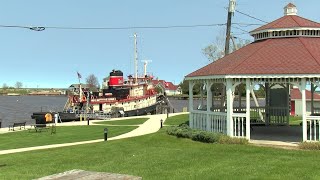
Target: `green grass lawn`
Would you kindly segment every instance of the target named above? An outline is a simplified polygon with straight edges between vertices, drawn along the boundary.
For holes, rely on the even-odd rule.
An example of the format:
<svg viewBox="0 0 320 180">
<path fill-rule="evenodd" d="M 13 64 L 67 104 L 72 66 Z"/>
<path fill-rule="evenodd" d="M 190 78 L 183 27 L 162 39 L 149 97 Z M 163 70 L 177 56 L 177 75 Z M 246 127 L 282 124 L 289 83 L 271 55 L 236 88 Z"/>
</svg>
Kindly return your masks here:
<svg viewBox="0 0 320 180">
<path fill-rule="evenodd" d="M 300 116 L 289 116 L 289 124 L 292 125 L 300 125 L 300 124 L 302 121 L 302 117 Z"/>
<path fill-rule="evenodd" d="M 0 150 L 36 146 L 52 144 L 65 143 L 82 141 L 98 139 L 104 139 L 104 128 L 108 126 L 96 126 L 90 125 L 92 126 L 67 126 L 69 127 L 58 126 L 56 134 L 51 135 L 50 131 L 46 132 L 36 132 L 34 131 L 28 132 L 28 130 L 24 131 L 14 132 L 12 133 L 0 134 Z M 138 127 L 133 126 L 131 127 L 126 126 L 109 126 L 108 129 L 108 137 L 116 136 L 130 131 Z"/>
<path fill-rule="evenodd" d="M 121 120 L 113 121 L 109 121 L 97 122 L 94 124 L 100 124 L 115 125 L 138 125 L 142 124 L 148 120 L 150 118 L 134 118 L 136 119 Z"/>
<path fill-rule="evenodd" d="M 44 150 L 33 151 L 21 153 L 4 155 L 0 155 L 0 179 L 30 179 L 37 178 L 74 169 L 105 172 L 129 174 L 143 177 L 144 180 L 153 179 L 320 179 L 320 171 L 319 166 L 320 156 L 320 152 L 316 151 L 289 150 L 250 146 L 251 145 L 232 145 L 210 144 L 197 142 L 187 139 L 180 139 L 166 134 L 164 128 L 159 132 L 148 135 L 127 139 L 90 144 Z"/>
<path fill-rule="evenodd" d="M 183 123 L 187 123 L 185 122 L 189 121 L 189 114 L 183 114 L 170 117 L 170 113 L 169 115 L 169 119 L 168 117 L 164 123 L 166 125 L 179 125 Z"/>
</svg>

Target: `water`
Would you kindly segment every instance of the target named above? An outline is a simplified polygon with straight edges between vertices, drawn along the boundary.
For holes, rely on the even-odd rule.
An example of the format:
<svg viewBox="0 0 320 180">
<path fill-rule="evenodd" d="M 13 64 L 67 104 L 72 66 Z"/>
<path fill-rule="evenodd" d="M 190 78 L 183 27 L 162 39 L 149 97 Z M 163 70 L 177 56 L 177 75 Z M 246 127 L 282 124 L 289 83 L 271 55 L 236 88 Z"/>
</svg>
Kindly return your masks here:
<svg viewBox="0 0 320 180">
<path fill-rule="evenodd" d="M 68 98 L 64 96 L 0 96 L 0 116 L 2 127 L 7 127 L 14 122 L 22 122 L 26 121 L 28 125 L 29 124 L 34 124 L 35 120 L 31 119 L 32 112 L 38 112 L 42 110 L 45 111 L 62 111 L 65 104 Z"/>
</svg>

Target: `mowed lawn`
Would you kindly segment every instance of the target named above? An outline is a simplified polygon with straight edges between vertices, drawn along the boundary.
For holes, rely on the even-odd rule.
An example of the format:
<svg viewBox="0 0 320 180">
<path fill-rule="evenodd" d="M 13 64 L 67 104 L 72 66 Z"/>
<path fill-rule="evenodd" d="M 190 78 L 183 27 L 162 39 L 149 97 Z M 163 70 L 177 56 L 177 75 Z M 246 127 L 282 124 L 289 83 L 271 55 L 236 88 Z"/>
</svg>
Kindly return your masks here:
<svg viewBox="0 0 320 180">
<path fill-rule="evenodd" d="M 109 121 L 95 122 L 95 124 L 113 125 L 138 125 L 142 124 L 148 120 L 150 118 L 135 118 L 133 119 L 119 120 L 113 121 Z"/>
<path fill-rule="evenodd" d="M 14 154 L 0 155 L 0 179 L 30 179 L 37 178 L 74 169 L 115 173 L 119 173 L 140 176 L 147 180 L 150 179 L 320 179 L 320 170 L 319 166 L 320 156 L 320 152 L 316 151 L 288 150 L 262 147 L 258 147 L 247 145 L 232 145 L 210 144 L 197 142 L 187 139 L 181 139 L 165 134 L 166 127 L 156 133 L 133 138 L 82 145 L 68 147 L 34 151 Z"/>
<path fill-rule="evenodd" d="M 0 134 L 0 150 L 28 147 L 45 145 L 54 144 L 75 142 L 82 141 L 100 139 L 104 139 L 104 128 L 108 127 L 108 137 L 116 136 L 131 131 L 138 127 L 134 126 L 111 126 L 109 127 L 105 126 L 101 126 L 92 125 L 88 126 L 60 126 L 56 127 L 56 134 L 51 134 L 51 130 L 48 130 L 48 132 L 36 132 L 33 130 L 29 132 L 28 130 L 22 131 L 3 134 Z"/>
<path fill-rule="evenodd" d="M 164 123 L 164 125 L 179 125 L 183 123 L 185 123 L 190 124 L 188 123 L 189 119 L 189 114 L 180 114 L 182 115 L 178 115 L 170 117 L 170 116 L 169 114 L 169 118 L 166 119 Z"/>
</svg>

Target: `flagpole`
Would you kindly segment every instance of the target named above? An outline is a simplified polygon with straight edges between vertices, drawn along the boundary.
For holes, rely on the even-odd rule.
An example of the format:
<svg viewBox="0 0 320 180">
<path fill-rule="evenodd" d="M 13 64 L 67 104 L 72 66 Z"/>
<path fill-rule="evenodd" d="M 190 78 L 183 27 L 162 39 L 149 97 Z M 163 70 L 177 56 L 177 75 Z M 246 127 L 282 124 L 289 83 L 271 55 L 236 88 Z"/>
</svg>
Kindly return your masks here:
<svg viewBox="0 0 320 180">
<path fill-rule="evenodd" d="M 80 78 L 81 80 L 81 75 L 77 70 L 77 74 L 79 83 L 79 102 L 81 103 L 82 102 L 83 94 L 81 84 Z M 80 121 L 82 121 L 83 116 L 81 112 L 80 115 Z"/>
</svg>

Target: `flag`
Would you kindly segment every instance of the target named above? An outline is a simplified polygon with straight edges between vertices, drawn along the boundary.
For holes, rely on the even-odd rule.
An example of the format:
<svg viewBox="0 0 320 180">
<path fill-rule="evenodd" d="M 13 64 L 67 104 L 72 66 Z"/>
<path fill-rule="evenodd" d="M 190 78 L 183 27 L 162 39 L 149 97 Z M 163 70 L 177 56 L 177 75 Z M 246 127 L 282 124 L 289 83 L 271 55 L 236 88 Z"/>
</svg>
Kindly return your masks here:
<svg viewBox="0 0 320 180">
<path fill-rule="evenodd" d="M 80 73 L 78 72 L 77 71 L 77 75 L 80 80 L 82 77 Z"/>
</svg>

